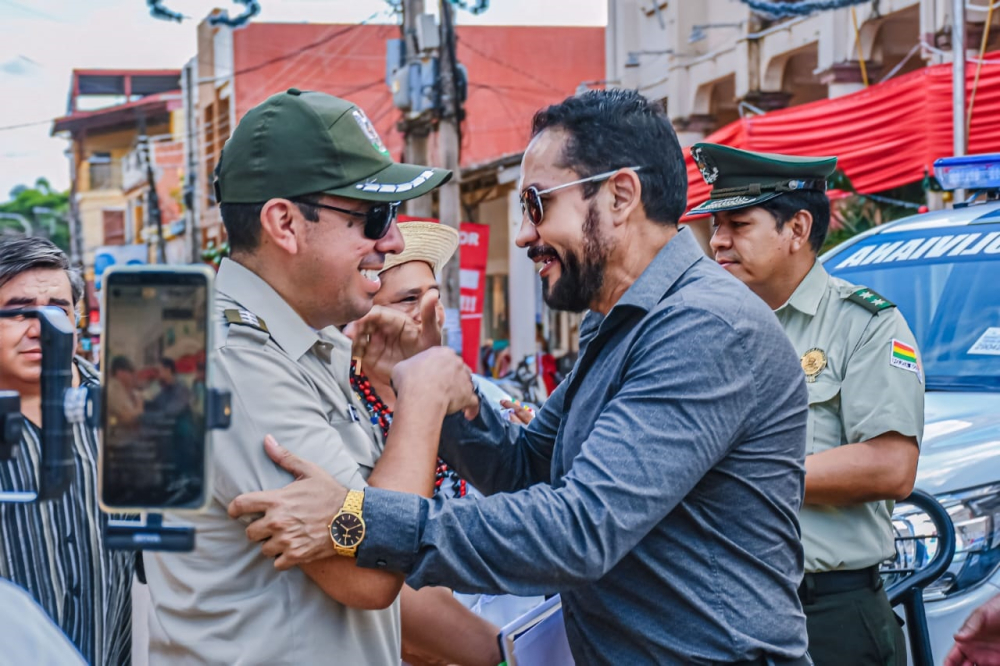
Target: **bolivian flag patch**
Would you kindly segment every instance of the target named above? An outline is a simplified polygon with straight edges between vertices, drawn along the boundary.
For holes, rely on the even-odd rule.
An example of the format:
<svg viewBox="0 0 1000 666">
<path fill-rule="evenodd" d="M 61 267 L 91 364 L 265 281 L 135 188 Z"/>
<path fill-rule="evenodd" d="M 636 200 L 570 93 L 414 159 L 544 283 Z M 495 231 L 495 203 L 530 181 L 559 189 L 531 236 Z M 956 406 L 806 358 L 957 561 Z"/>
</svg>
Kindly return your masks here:
<svg viewBox="0 0 1000 666">
<path fill-rule="evenodd" d="M 890 364 L 892 366 L 916 373 L 920 375 L 920 369 L 915 348 L 896 339 L 892 339 L 891 345 Z"/>
</svg>

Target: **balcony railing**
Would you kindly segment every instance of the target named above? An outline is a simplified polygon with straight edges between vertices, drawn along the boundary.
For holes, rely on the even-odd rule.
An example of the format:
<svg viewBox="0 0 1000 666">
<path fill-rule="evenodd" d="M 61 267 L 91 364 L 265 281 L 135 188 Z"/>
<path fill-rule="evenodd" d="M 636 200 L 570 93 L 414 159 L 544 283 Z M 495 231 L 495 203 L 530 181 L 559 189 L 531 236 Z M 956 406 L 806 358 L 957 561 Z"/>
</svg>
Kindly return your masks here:
<svg viewBox="0 0 1000 666">
<path fill-rule="evenodd" d="M 122 189 L 122 172 L 120 164 L 114 161 L 100 162 L 91 161 L 89 164 L 90 190 L 118 190 Z"/>
</svg>

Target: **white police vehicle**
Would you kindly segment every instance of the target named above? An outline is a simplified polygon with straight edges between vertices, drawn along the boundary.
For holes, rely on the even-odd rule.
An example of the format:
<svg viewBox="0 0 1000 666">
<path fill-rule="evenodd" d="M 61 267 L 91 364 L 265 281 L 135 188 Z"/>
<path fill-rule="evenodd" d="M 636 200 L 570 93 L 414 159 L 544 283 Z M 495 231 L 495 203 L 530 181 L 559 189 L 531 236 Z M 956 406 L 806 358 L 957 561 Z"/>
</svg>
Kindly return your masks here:
<svg viewBox="0 0 1000 666">
<path fill-rule="evenodd" d="M 947 572 L 924 591 L 924 596 L 934 658 L 939 664 L 953 645 L 953 635 L 973 610 L 1000 592 L 1000 199 L 1000 154 L 937 160 L 934 173 L 947 189 L 981 190 L 987 194 L 987 202 L 913 216 L 877 227 L 838 246 L 821 257 L 830 274 L 874 290 L 895 303 L 908 322 L 919 344 L 926 383 L 926 423 L 915 486 L 936 496 L 953 518 L 957 540 L 957 551 Z M 921 565 L 934 556 L 935 540 L 898 541 L 897 566 Z M 901 504 L 893 516 L 898 535 L 921 535 L 933 530 L 923 514 Z"/>
</svg>

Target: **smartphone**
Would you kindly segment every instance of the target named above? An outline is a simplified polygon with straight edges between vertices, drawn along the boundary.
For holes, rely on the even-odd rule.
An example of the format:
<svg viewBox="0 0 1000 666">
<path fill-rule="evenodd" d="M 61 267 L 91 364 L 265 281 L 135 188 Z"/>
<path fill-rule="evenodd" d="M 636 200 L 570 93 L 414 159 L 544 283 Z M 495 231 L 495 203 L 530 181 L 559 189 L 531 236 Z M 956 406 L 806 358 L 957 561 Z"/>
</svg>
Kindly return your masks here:
<svg viewBox="0 0 1000 666">
<path fill-rule="evenodd" d="M 114 268 L 103 274 L 103 326 L 101 364 L 102 383 L 101 422 L 103 441 L 99 458 L 100 505 L 106 512 L 166 511 L 177 512 L 197 511 L 206 508 L 210 496 L 210 430 L 206 427 L 211 381 L 211 365 L 207 359 L 213 347 L 211 318 L 214 274 L 207 266 L 146 266 Z"/>
</svg>

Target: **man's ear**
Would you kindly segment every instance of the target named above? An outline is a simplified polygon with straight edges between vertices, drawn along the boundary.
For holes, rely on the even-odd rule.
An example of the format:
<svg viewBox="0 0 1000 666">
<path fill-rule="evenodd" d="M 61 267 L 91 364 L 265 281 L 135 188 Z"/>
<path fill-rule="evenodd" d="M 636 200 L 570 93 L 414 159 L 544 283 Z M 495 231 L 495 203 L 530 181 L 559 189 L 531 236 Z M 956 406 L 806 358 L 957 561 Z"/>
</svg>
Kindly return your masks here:
<svg viewBox="0 0 1000 666">
<path fill-rule="evenodd" d="M 641 203 L 641 184 L 637 175 L 633 170 L 625 169 L 618 172 L 609 179 L 609 191 L 612 197 L 611 201 L 614 224 L 621 224 L 631 216 Z"/>
<path fill-rule="evenodd" d="M 261 244 L 272 244 L 279 247 L 289 254 L 297 254 L 302 246 L 301 227 L 295 224 L 295 220 L 301 216 L 296 205 L 287 199 L 271 199 L 264 204 L 260 214 L 261 232 Z"/>
<path fill-rule="evenodd" d="M 810 236 L 813 223 L 813 215 L 808 211 L 801 208 L 784 226 L 790 230 L 792 235 L 791 242 L 791 249 L 796 252 L 806 246 L 810 245 Z"/>
</svg>

